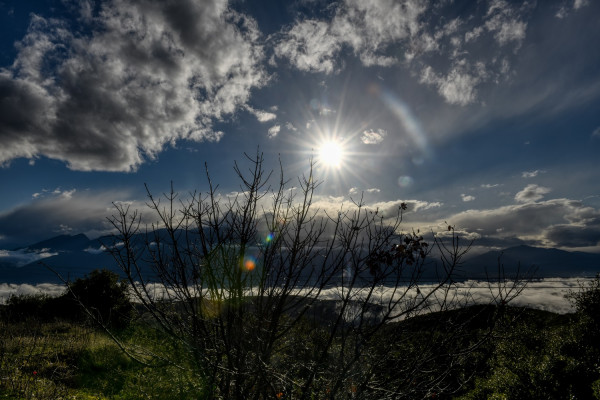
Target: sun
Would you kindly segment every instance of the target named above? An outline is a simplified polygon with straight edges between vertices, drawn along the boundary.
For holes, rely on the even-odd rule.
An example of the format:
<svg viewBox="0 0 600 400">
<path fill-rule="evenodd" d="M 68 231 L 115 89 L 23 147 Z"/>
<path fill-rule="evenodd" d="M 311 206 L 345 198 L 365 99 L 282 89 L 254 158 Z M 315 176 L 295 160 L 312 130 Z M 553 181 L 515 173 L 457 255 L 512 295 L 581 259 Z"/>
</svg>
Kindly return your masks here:
<svg viewBox="0 0 600 400">
<path fill-rule="evenodd" d="M 338 141 L 334 140 L 329 140 L 322 143 L 319 148 L 319 160 L 326 166 L 332 168 L 338 168 L 340 167 L 344 157 L 344 151 L 342 145 Z"/>
</svg>

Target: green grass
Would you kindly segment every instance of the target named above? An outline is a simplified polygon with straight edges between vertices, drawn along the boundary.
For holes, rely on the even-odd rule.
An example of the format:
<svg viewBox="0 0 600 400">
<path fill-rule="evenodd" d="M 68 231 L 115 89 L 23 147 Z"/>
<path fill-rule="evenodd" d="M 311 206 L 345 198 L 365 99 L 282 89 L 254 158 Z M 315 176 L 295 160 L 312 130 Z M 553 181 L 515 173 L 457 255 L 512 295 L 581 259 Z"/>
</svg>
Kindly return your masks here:
<svg viewBox="0 0 600 400">
<path fill-rule="evenodd" d="M 28 321 L 10 324 L 0 321 L 0 399 L 189 399 L 203 398 L 201 380 L 191 374 L 189 370 L 166 364 L 150 367 L 140 364 L 128 356 L 104 333 L 72 323 L 42 323 Z M 155 343 L 161 343 L 148 336 L 156 335 L 147 328 L 137 327 L 122 333 L 121 338 L 128 347 L 144 348 L 156 354 L 167 352 L 172 356 L 177 349 L 164 340 L 160 347 Z M 150 360 L 148 354 L 138 354 L 146 360 Z"/>
</svg>

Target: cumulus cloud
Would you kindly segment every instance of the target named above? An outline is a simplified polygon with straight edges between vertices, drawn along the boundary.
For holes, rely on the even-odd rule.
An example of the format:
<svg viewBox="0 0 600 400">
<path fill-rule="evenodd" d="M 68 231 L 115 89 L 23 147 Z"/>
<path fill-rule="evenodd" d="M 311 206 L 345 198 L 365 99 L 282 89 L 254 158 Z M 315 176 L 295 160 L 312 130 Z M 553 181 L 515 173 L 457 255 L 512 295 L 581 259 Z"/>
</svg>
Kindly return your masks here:
<svg viewBox="0 0 600 400">
<path fill-rule="evenodd" d="M 489 82 L 498 83 L 510 73 L 510 58 L 518 50 L 526 36 L 527 22 L 531 9 L 527 3 L 518 6 L 505 1 L 490 1 L 489 6 L 480 2 L 473 8 L 482 10 L 472 17 L 465 20 L 457 18 L 439 24 L 445 5 L 437 5 L 411 0 L 392 2 L 387 1 L 373 2 L 354 0 L 345 0 L 330 8 L 330 20 L 300 19 L 278 37 L 275 54 L 279 57 L 288 59 L 299 70 L 328 73 L 336 72 L 342 68 L 339 55 L 346 50 L 358 57 L 363 65 L 388 67 L 395 66 L 417 68 L 411 72 L 420 75 L 420 83 L 436 86 L 439 94 L 450 104 L 466 105 L 476 101 L 478 86 Z M 479 52 L 484 40 L 486 48 L 495 47 L 495 51 L 487 55 Z M 480 55 L 476 58 L 466 59 L 477 48 Z M 440 56 L 447 61 L 445 68 L 440 65 Z M 398 56 L 403 50 L 404 58 Z"/>
<path fill-rule="evenodd" d="M 289 59 L 297 69 L 306 71 L 330 73 L 334 71 L 335 65 L 335 55 L 339 50 L 341 45 L 337 37 L 331 33 L 329 24 L 325 22 L 312 20 L 305 20 L 293 26 L 289 31 L 285 33 L 285 39 L 279 42 L 275 49 L 275 54 L 279 57 Z"/>
<path fill-rule="evenodd" d="M 471 195 L 461 194 L 461 198 L 463 202 L 469 202 L 475 200 L 475 197 Z"/>
<path fill-rule="evenodd" d="M 263 50 L 255 21 L 228 8 L 226 0 L 210 0 L 200 3 L 189 0 L 164 2 L 121 0 L 102 2 L 98 12 L 79 19 L 73 32 L 65 21 L 32 15 L 28 33 L 17 45 L 18 54 L 12 66 L 0 70 L 0 139 L 4 145 L 0 148 L 0 164 L 19 157 L 33 158 L 42 156 L 65 161 L 69 168 L 76 170 L 132 171 L 147 159 L 155 157 L 165 146 L 183 139 L 198 141 L 218 141 L 224 133 L 213 128 L 213 124 L 246 104 L 252 90 L 265 84 L 268 78 L 262 66 Z"/>
<path fill-rule="evenodd" d="M 543 198 L 545 194 L 550 193 L 551 189 L 541 186 L 534 184 L 530 184 L 520 191 L 515 195 L 515 200 L 520 203 L 534 202 Z"/>
<path fill-rule="evenodd" d="M 256 117 L 259 122 L 267 122 L 276 119 L 277 115 L 275 113 L 269 112 L 262 110 L 258 110 L 253 108 L 247 105 L 246 109 L 252 114 Z"/>
<path fill-rule="evenodd" d="M 296 68 L 307 71 L 331 73 L 337 71 L 336 57 L 343 47 L 348 47 L 358 56 L 364 65 L 391 66 L 399 61 L 385 51 L 397 42 L 414 36 L 418 33 L 420 24 L 419 18 L 426 9 L 425 3 L 412 0 L 397 2 L 368 2 L 357 0 L 346 0 L 337 6 L 332 20 L 326 21 L 308 19 L 298 21 L 282 35 L 275 49 L 277 57 L 289 59 Z"/>
<path fill-rule="evenodd" d="M 545 247 L 579 247 L 596 246 L 600 240 L 600 210 L 585 205 L 579 201 L 567 199 L 552 199 L 538 202 L 529 202 L 500 207 L 495 209 L 475 210 L 469 210 L 447 217 L 448 222 L 467 232 L 476 232 L 482 236 L 478 244 L 506 247 L 518 244 L 527 244 Z"/>
<path fill-rule="evenodd" d="M 361 141 L 365 144 L 378 144 L 382 142 L 387 135 L 387 131 L 382 129 L 377 129 L 376 131 L 371 129 L 369 130 L 365 130 L 362 135 L 361 137 Z"/>
<path fill-rule="evenodd" d="M 280 125 L 275 125 L 268 129 L 267 136 L 271 139 L 275 137 L 279 134 L 281 127 Z"/>
</svg>

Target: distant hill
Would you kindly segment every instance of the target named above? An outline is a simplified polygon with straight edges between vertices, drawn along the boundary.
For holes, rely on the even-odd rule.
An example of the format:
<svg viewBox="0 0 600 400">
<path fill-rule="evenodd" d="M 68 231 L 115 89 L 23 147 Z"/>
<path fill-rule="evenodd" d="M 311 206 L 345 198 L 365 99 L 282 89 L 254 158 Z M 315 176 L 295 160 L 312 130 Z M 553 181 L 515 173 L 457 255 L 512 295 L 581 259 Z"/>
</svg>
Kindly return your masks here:
<svg viewBox="0 0 600 400">
<path fill-rule="evenodd" d="M 93 241 L 83 234 L 79 234 L 75 235 L 61 235 L 27 246 L 26 249 L 32 251 L 40 251 L 46 249 L 50 249 L 53 251 L 76 251 L 83 250 L 93 245 L 96 246 L 97 241 Z"/>
<path fill-rule="evenodd" d="M 0 283 L 26 283 L 33 284 L 47 282 L 59 283 L 60 279 L 44 265 L 50 266 L 65 279 L 74 279 L 85 276 L 95 269 L 104 268 L 120 273 L 120 270 L 111 256 L 101 249 L 102 244 L 112 244 L 112 239 L 108 237 L 91 240 L 82 234 L 77 235 L 61 235 L 12 251 L 16 256 L 0 258 Z M 498 276 L 498 258 L 503 266 L 507 277 L 514 276 L 519 268 L 522 274 L 532 267 L 536 269 L 535 277 L 575 277 L 592 276 L 600 272 L 600 254 L 567 251 L 526 246 L 518 246 L 499 251 L 492 251 L 469 258 L 458 269 L 456 279 L 484 279 L 488 276 L 493 278 Z M 52 255 L 39 261 L 41 251 Z M 429 270 L 429 275 L 425 274 L 422 278 L 427 279 L 430 274 L 433 280 L 436 274 Z M 142 241 L 146 238 L 141 233 L 136 239 Z"/>
<path fill-rule="evenodd" d="M 521 274 L 535 268 L 535 277 L 543 278 L 548 277 L 574 277 L 593 276 L 600 272 L 600 254 L 577 252 L 572 252 L 551 248 L 540 248 L 523 245 L 497 251 L 492 251 L 467 259 L 464 264 L 460 266 L 460 274 L 465 277 L 477 279 L 486 278 L 486 272 L 493 277 L 497 277 L 499 261 L 507 276 L 514 276 L 520 268 Z"/>
</svg>

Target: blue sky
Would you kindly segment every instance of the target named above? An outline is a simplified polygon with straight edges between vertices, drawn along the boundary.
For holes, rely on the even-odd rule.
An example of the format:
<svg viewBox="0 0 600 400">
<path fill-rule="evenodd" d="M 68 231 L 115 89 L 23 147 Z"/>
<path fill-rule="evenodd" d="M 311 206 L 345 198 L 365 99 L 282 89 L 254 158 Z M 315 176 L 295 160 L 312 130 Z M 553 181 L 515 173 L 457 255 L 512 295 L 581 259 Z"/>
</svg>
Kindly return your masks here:
<svg viewBox="0 0 600 400">
<path fill-rule="evenodd" d="M 205 190 L 204 162 L 225 196 L 239 189 L 232 163 L 259 149 L 265 154 L 267 169 L 276 168 L 279 156 L 289 177 L 304 173 L 313 154 L 321 184 L 315 204 L 323 210 L 334 210 L 363 194 L 366 205 L 386 211 L 405 201 L 411 206 L 404 226 L 442 233 L 446 221 L 480 246 L 505 247 L 521 244 L 600 252 L 600 51 L 600 2 L 590 0 L 524 1 L 382 1 L 348 0 L 336 2 L 314 0 L 278 1 L 173 0 L 168 2 L 136 0 L 93 1 L 89 0 L 0 1 L 0 248 L 29 243 L 63 233 L 84 233 L 92 237 L 110 232 L 105 217 L 112 213 L 112 202 L 128 202 L 143 209 L 146 182 L 157 194 L 169 188 L 171 180 L 178 191 Z M 320 152 L 331 141 L 338 144 L 339 160 L 322 159 Z"/>
</svg>

